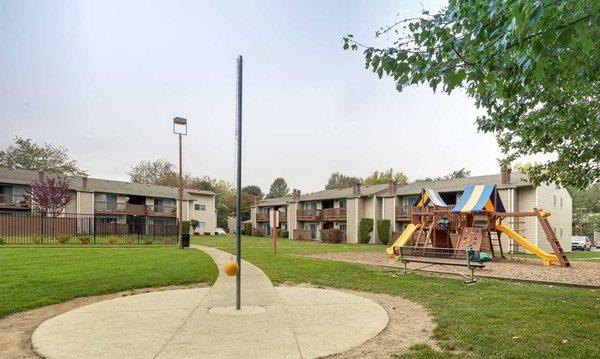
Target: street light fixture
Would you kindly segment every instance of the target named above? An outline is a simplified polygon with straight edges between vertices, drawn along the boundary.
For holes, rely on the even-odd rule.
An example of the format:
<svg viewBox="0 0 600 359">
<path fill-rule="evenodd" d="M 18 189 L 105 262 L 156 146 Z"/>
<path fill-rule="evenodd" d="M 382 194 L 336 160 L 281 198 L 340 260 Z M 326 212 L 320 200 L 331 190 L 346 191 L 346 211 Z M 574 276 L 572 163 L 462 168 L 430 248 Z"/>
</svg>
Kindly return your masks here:
<svg viewBox="0 0 600 359">
<path fill-rule="evenodd" d="M 179 210 L 178 231 L 178 245 L 180 249 L 184 249 L 183 238 L 182 224 L 183 218 L 183 188 L 182 165 L 182 135 L 187 135 L 187 119 L 179 117 L 175 117 L 173 120 L 173 133 L 178 135 L 179 141 L 179 178 L 178 182 L 179 186 L 179 202 L 178 206 Z"/>
</svg>

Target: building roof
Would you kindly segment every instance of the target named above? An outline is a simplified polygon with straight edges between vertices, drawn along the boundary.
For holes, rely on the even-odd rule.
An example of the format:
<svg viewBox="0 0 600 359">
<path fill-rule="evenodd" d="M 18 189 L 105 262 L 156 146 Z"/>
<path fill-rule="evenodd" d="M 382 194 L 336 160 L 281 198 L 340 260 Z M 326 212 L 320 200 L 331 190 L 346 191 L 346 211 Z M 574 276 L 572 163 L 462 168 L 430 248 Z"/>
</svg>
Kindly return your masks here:
<svg viewBox="0 0 600 359">
<path fill-rule="evenodd" d="M 346 187 L 346 188 L 327 190 L 320 191 L 300 196 L 300 202 L 318 200 L 337 199 L 354 197 L 353 192 L 353 187 Z M 363 197 L 367 196 L 371 196 L 388 189 L 389 184 L 381 184 L 379 185 L 361 185 L 361 189 L 360 196 Z"/>
<path fill-rule="evenodd" d="M 477 176 L 444 180 L 410 183 L 403 186 L 399 186 L 396 192 L 396 195 L 416 195 L 420 194 L 422 188 L 428 188 L 440 192 L 451 192 L 462 191 L 469 185 L 475 185 L 494 184 L 498 186 L 498 188 L 515 187 L 522 187 L 531 186 L 531 184 L 526 181 L 526 176 L 518 172 L 513 172 L 511 175 L 511 182 L 508 184 L 501 184 L 501 175 L 499 174 L 481 176 Z"/>
<path fill-rule="evenodd" d="M 109 193 L 116 194 L 140 196 L 167 198 L 178 198 L 178 187 L 161 186 L 135 183 L 121 181 L 109 180 L 94 178 L 88 178 L 87 184 L 87 188 L 83 189 L 83 176 L 67 176 L 70 190 Z M 0 167 L 0 183 L 29 185 L 38 178 L 38 171 L 11 169 Z M 189 200 L 194 198 L 193 195 L 202 195 L 215 196 L 215 193 L 211 191 L 192 189 L 184 189 L 184 199 Z"/>
<path fill-rule="evenodd" d="M 270 198 L 261 200 L 258 204 L 257 207 L 278 206 L 286 205 L 286 204 L 292 200 L 292 196 L 287 196 L 289 197 Z"/>
</svg>

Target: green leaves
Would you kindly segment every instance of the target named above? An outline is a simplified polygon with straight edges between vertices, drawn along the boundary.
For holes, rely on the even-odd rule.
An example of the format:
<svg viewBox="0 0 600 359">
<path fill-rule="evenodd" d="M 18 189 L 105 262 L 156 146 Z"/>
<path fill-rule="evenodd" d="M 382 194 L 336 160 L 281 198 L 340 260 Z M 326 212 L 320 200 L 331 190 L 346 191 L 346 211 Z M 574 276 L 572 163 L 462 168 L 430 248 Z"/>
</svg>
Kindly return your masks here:
<svg viewBox="0 0 600 359">
<path fill-rule="evenodd" d="M 495 133 L 506 161 L 533 154 L 550 154 L 554 159 L 533 167 L 530 176 L 534 183 L 556 182 L 580 187 L 600 179 L 600 84 L 600 52 L 596 50 L 600 37 L 600 2 L 583 0 L 559 1 L 523 0 L 510 2 L 508 7 L 505 1 L 490 1 L 468 2 L 450 0 L 447 8 L 419 19 L 398 21 L 407 28 L 398 32 L 398 38 L 391 47 L 365 49 L 366 66 L 381 78 L 385 75 L 394 78 L 398 92 L 407 86 L 425 83 L 435 91 L 441 85 L 446 93 L 450 93 L 458 87 L 465 87 L 467 94 L 487 113 L 476 120 L 479 131 Z M 351 49 L 352 44 L 357 45 L 352 38 L 345 38 L 350 44 L 343 49 Z M 379 34 L 398 30 L 395 25 Z"/>
</svg>

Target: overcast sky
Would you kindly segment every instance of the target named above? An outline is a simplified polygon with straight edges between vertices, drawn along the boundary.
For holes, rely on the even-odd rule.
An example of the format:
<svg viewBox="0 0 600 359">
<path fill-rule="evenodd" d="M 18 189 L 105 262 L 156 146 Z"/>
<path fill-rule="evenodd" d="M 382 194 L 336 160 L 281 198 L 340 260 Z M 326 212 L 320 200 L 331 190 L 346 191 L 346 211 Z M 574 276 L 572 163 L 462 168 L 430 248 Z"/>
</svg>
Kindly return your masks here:
<svg viewBox="0 0 600 359">
<path fill-rule="evenodd" d="M 342 51 L 342 36 L 352 32 L 362 43 L 375 44 L 374 31 L 400 17 L 416 16 L 422 7 L 436 10 L 444 1 L 216 1 L 212 2 L 146 1 L 4 1 L 0 1 L 0 96 L 1 148 L 8 146 L 16 135 L 66 147 L 83 168 L 93 177 L 128 180 L 126 173 L 132 163 L 159 158 L 177 160 L 177 141 L 170 125 L 174 115 L 189 118 L 189 134 L 184 141 L 184 166 L 186 172 L 234 181 L 235 59 L 238 54 L 244 55 L 244 185 L 257 184 L 266 192 L 274 177 L 284 176 L 290 188 L 300 188 L 304 193 L 322 189 L 332 171 L 360 177 L 392 167 L 407 174 L 411 178 L 442 175 L 464 166 L 475 175 L 497 173 L 500 154 L 493 135 L 478 134 L 474 122 L 478 112 L 472 100 L 461 94 L 434 94 L 427 88 L 412 88 L 398 94 L 392 80 L 379 78 L 365 69 L 362 53 Z"/>
</svg>

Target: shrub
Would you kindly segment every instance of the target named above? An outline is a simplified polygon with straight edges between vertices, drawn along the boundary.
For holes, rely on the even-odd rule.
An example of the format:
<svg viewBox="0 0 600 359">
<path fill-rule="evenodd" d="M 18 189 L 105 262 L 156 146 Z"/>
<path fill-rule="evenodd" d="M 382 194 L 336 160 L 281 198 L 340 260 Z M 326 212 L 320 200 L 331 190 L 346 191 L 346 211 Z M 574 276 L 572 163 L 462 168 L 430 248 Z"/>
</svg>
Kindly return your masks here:
<svg viewBox="0 0 600 359">
<path fill-rule="evenodd" d="M 131 235 L 128 235 L 124 237 L 125 244 L 126 243 L 130 245 L 134 243 L 135 237 Z"/>
<path fill-rule="evenodd" d="M 252 232 L 252 236 L 257 237 L 264 237 L 264 233 L 262 229 L 258 228 L 254 228 Z"/>
<path fill-rule="evenodd" d="M 360 220 L 359 229 L 359 241 L 364 244 L 369 243 L 370 239 L 370 235 L 373 230 L 373 220 L 369 218 L 363 218 Z"/>
<path fill-rule="evenodd" d="M 38 236 L 32 238 L 32 242 L 35 244 L 41 244 L 42 242 L 42 241 L 41 237 L 36 237 Z"/>
<path fill-rule="evenodd" d="M 390 220 L 386 219 L 379 219 L 381 220 L 377 220 L 377 234 L 379 241 L 383 244 L 388 244 L 390 239 L 390 224 L 391 226 Z"/>
<path fill-rule="evenodd" d="M 199 223 L 199 221 L 195 219 L 191 219 L 190 222 L 190 224 L 193 230 L 194 230 L 198 227 Z"/>
<path fill-rule="evenodd" d="M 145 239 L 144 242 L 145 245 L 149 245 L 153 244 L 153 240 L 151 239 Z"/>
<path fill-rule="evenodd" d="M 112 245 L 116 244 L 118 243 L 118 239 L 117 236 L 113 235 L 110 235 L 108 238 L 108 243 Z"/>
<path fill-rule="evenodd" d="M 70 237 L 66 236 L 57 236 L 56 238 L 56 242 L 60 244 L 65 244 L 69 243 Z"/>
<path fill-rule="evenodd" d="M 244 235 L 251 235 L 252 233 L 252 224 L 250 223 L 244 223 L 241 230 L 241 234 Z"/>
<path fill-rule="evenodd" d="M 287 230 L 279 230 L 278 233 L 278 237 L 281 238 L 289 238 L 289 231 Z"/>
<path fill-rule="evenodd" d="M 0 237 L 0 245 L 5 245 L 6 244 L 6 240 L 5 239 Z"/>
<path fill-rule="evenodd" d="M 212 234 L 209 232 L 203 232 L 203 236 L 204 235 L 210 236 Z"/>
<path fill-rule="evenodd" d="M 321 241 L 323 242 L 336 243 L 340 243 L 344 241 L 344 237 L 345 235 L 344 231 L 341 230 L 336 228 L 336 229 L 325 230 L 321 231 Z"/>
<path fill-rule="evenodd" d="M 82 244 L 90 244 L 91 242 L 91 241 L 90 237 L 86 237 L 88 236 L 85 237 L 81 237 L 79 238 L 79 242 Z"/>
<path fill-rule="evenodd" d="M 190 221 L 182 221 L 182 233 L 189 233 L 190 231 Z"/>
</svg>

